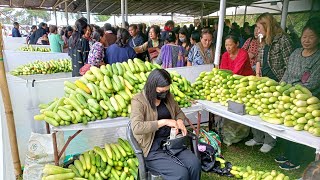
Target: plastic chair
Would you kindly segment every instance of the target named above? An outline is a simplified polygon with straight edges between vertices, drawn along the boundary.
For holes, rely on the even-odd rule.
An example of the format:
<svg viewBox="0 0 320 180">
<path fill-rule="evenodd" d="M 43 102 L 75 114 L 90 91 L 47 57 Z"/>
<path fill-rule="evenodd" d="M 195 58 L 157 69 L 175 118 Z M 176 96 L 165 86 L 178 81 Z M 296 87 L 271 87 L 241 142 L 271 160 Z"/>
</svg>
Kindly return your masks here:
<svg viewBox="0 0 320 180">
<path fill-rule="evenodd" d="M 162 180 L 162 178 L 159 174 L 147 170 L 144 157 L 143 152 L 138 143 L 134 137 L 131 127 L 131 122 L 129 122 L 127 126 L 127 130 L 126 135 L 127 135 L 127 139 L 132 147 L 136 156 L 137 157 L 139 162 L 138 173 L 138 179 L 143 180 Z M 199 160 L 200 158 L 200 154 L 197 147 L 198 145 L 198 139 L 196 135 L 190 132 L 189 131 L 187 137 L 188 135 L 190 142 L 190 148 Z"/>
</svg>

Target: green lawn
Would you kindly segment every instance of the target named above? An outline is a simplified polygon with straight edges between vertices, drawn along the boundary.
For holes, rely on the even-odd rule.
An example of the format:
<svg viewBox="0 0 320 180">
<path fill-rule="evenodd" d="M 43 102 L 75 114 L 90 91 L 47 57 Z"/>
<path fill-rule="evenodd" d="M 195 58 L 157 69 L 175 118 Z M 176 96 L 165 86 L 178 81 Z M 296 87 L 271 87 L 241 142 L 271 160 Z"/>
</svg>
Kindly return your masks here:
<svg viewBox="0 0 320 180">
<path fill-rule="evenodd" d="M 265 154 L 259 151 L 260 146 L 248 147 L 244 145 L 244 141 L 236 144 L 234 144 L 228 147 L 223 144 L 222 151 L 224 156 L 226 160 L 231 162 L 233 165 L 242 167 L 251 166 L 253 170 L 257 170 L 268 171 L 274 170 L 279 171 L 290 177 L 290 179 L 296 179 L 300 178 L 303 172 L 306 167 L 314 158 L 314 151 L 310 152 L 301 166 L 300 169 L 292 171 L 285 171 L 280 169 L 277 164 L 273 159 L 281 154 L 281 145 L 285 140 L 279 139 L 275 147 L 269 153 Z M 230 180 L 235 178 L 222 177 L 214 173 L 206 173 L 202 172 L 201 180 Z"/>
</svg>

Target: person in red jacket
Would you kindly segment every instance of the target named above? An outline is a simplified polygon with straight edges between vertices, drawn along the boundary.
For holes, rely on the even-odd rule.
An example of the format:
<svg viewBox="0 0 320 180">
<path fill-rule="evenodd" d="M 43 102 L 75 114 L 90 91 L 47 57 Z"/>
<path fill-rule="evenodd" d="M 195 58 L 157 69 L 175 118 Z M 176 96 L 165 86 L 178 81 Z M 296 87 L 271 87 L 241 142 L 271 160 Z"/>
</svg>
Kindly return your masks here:
<svg viewBox="0 0 320 180">
<path fill-rule="evenodd" d="M 239 40 L 236 36 L 230 35 L 228 36 L 227 36 L 225 41 L 225 45 L 227 52 L 225 52 L 222 56 L 221 64 L 220 65 L 220 69 L 225 69 L 233 71 L 234 74 L 242 75 L 245 76 L 254 75 L 254 73 L 251 67 L 250 62 L 249 56 L 246 50 L 239 48 Z"/>
</svg>

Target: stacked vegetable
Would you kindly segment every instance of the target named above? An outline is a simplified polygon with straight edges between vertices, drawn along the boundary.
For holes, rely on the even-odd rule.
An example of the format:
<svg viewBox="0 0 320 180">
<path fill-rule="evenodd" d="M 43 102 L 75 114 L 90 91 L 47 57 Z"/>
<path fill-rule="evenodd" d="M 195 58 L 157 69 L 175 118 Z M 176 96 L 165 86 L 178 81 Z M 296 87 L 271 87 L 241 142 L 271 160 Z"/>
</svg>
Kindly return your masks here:
<svg viewBox="0 0 320 180">
<path fill-rule="evenodd" d="M 75 173 L 70 169 L 64 168 L 61 167 L 48 164 L 44 167 L 43 171 L 43 175 L 42 180 L 60 180 L 73 179 L 75 177 Z"/>
<path fill-rule="evenodd" d="M 35 116 L 34 120 L 44 120 L 53 126 L 66 125 L 81 123 L 87 124 L 89 121 L 93 121 L 97 119 L 104 119 L 108 117 L 113 118 L 122 116 L 123 117 L 129 116 L 131 112 L 131 100 L 133 95 L 141 91 L 144 87 L 144 85 L 151 70 L 158 68 L 162 68 L 158 65 L 136 59 L 133 60 L 129 59 L 128 62 L 118 63 L 104 65 L 99 68 L 92 66 L 86 74 L 74 82 L 65 81 L 64 84 L 65 97 L 57 98 L 48 104 L 40 104 L 39 106 L 41 114 Z M 183 107 L 187 107 L 191 105 L 189 101 L 190 98 L 180 91 L 185 91 L 190 94 L 190 83 L 184 79 L 180 80 L 181 76 L 174 73 L 173 74 L 174 83 L 172 85 L 171 90 Z M 179 90 L 182 85 L 183 89 Z"/>
<path fill-rule="evenodd" d="M 249 166 L 248 166 L 245 168 L 241 167 L 233 166 L 231 171 L 229 172 L 232 174 L 237 178 L 239 179 L 248 180 L 253 180 L 257 179 L 266 180 L 289 180 L 290 178 L 282 173 L 272 170 L 271 172 L 267 171 L 259 171 L 251 170 L 253 169 Z"/>
<path fill-rule="evenodd" d="M 175 72 L 170 72 L 171 77 L 172 79 L 172 83 L 170 87 L 170 92 L 175 96 L 174 98 L 178 103 L 180 107 L 190 107 L 191 105 L 191 101 L 194 99 L 192 98 L 193 94 L 191 84 L 190 82 L 186 80 L 187 79 L 183 77 L 179 74 Z"/>
<path fill-rule="evenodd" d="M 41 61 L 40 60 L 23 65 L 22 65 L 18 67 L 12 71 L 10 73 L 15 76 L 24 75 L 43 74 L 50 74 L 62 72 L 70 72 L 72 71 L 72 67 L 71 60 L 69 59 L 58 59 L 60 60 Z"/>
<path fill-rule="evenodd" d="M 119 180 L 132 180 L 137 179 L 138 167 L 139 163 L 128 141 L 118 138 L 118 143 L 105 144 L 104 148 L 96 146 L 92 149 L 94 150 L 87 151 L 80 155 L 72 164 L 68 165 L 68 169 L 63 168 L 51 165 L 46 165 L 43 171 L 44 175 L 44 180 L 50 180 L 53 178 L 56 180 L 72 179 L 77 180 L 85 179 L 94 180 L 112 179 Z"/>
<path fill-rule="evenodd" d="M 299 84 L 293 86 L 284 82 L 279 83 L 271 79 L 264 77 L 232 75 L 232 71 L 214 69 L 210 72 L 202 72 L 192 86 L 196 89 L 196 93 L 200 98 L 209 100 L 215 102 L 219 102 L 223 105 L 228 105 L 227 101 L 230 100 L 241 103 L 246 104 L 246 110 L 249 115 L 259 115 L 264 121 L 275 124 L 284 124 L 285 126 L 292 127 L 297 131 L 305 130 L 316 136 L 320 136 L 320 102 L 318 98 L 313 96 L 309 90 Z"/>
<path fill-rule="evenodd" d="M 24 51 L 35 52 L 50 52 L 51 50 L 50 48 L 42 47 L 25 46 L 23 46 L 19 48 L 20 51 Z"/>
</svg>

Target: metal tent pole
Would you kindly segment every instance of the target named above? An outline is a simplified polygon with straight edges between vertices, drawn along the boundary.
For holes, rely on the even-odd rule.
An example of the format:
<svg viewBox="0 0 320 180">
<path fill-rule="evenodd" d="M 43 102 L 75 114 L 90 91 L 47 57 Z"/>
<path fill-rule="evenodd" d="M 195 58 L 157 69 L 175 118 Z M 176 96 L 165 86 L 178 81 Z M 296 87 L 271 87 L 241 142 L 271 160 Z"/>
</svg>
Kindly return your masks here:
<svg viewBox="0 0 320 180">
<path fill-rule="evenodd" d="M 57 15 L 56 10 L 54 10 L 55 22 L 56 27 L 57 25 Z"/>
<path fill-rule="evenodd" d="M 128 0 L 125 0 L 125 21 L 128 22 Z"/>
<path fill-rule="evenodd" d="M 286 24 L 287 16 L 288 12 L 289 0 L 284 0 L 283 3 L 282 9 L 281 22 L 281 26 L 284 31 L 286 28 Z"/>
<path fill-rule="evenodd" d="M 244 25 L 246 21 L 247 9 L 247 4 L 245 7 L 244 19 L 243 24 Z"/>
<path fill-rule="evenodd" d="M 221 50 L 223 37 L 224 21 L 225 16 L 226 12 L 226 0 L 221 0 L 220 3 L 220 8 L 219 13 L 220 13 L 219 17 L 218 30 L 216 44 L 215 54 L 214 63 L 215 67 L 219 67 L 220 59 Z"/>
<path fill-rule="evenodd" d="M 88 24 L 90 24 L 90 9 L 89 0 L 86 0 L 86 6 L 87 16 Z"/>
<path fill-rule="evenodd" d="M 68 18 L 68 11 L 67 0 L 65 3 L 65 13 L 67 25 L 69 25 Z"/>
<path fill-rule="evenodd" d="M 204 10 L 203 12 L 204 4 L 202 1 L 201 8 L 201 16 L 200 23 L 201 21 L 201 26 L 202 28 L 204 23 L 203 22 L 203 18 Z"/>
<path fill-rule="evenodd" d="M 121 12 L 122 26 L 121 24 L 122 28 L 125 28 L 125 15 L 124 17 L 125 10 L 125 6 L 124 8 L 125 4 L 125 0 L 121 0 Z"/>
<path fill-rule="evenodd" d="M 236 22 L 237 12 L 237 8 L 239 7 L 235 7 L 235 11 L 234 22 Z"/>
</svg>

